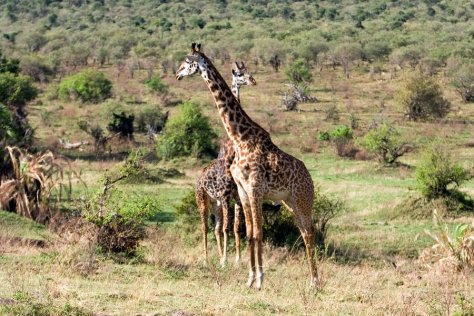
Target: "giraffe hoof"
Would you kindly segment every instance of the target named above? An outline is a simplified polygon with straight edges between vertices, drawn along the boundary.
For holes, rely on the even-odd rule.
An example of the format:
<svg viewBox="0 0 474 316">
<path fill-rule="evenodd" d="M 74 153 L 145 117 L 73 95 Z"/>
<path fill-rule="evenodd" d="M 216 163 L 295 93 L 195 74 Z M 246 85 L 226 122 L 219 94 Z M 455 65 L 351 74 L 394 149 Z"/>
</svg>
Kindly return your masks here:
<svg viewBox="0 0 474 316">
<path fill-rule="evenodd" d="M 249 277 L 247 283 L 247 287 L 250 288 L 251 288 L 254 282 L 254 278 L 253 277 Z"/>
<path fill-rule="evenodd" d="M 223 258 L 220 260 L 220 264 L 221 268 L 225 268 L 226 266 L 226 261 L 228 261 L 224 258 Z"/>
<path fill-rule="evenodd" d="M 263 282 L 263 273 L 259 273 L 257 276 L 257 280 L 256 287 L 257 290 L 261 290 Z"/>
</svg>

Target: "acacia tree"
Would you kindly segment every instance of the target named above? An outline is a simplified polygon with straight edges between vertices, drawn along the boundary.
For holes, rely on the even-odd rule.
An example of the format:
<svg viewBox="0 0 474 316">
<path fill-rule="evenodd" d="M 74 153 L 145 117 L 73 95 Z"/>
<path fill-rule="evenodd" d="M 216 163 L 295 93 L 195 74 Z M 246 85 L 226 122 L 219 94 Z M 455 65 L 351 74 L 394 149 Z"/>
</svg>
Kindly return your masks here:
<svg viewBox="0 0 474 316">
<path fill-rule="evenodd" d="M 345 76 L 349 79 L 350 72 L 350 68 L 353 62 L 361 58 L 362 54 L 362 49 L 360 44 L 356 43 L 344 43 L 337 46 L 336 47 L 334 52 L 334 56 L 337 62 L 338 62 L 342 65 Z"/>
<path fill-rule="evenodd" d="M 404 88 L 400 90 L 397 96 L 397 99 L 404 109 L 405 113 L 409 119 L 414 121 L 430 119 L 431 118 L 443 118 L 448 114 L 451 105 L 449 101 L 443 97 L 443 93 L 440 86 L 433 78 L 420 73 L 409 77 L 405 84 Z"/>
</svg>

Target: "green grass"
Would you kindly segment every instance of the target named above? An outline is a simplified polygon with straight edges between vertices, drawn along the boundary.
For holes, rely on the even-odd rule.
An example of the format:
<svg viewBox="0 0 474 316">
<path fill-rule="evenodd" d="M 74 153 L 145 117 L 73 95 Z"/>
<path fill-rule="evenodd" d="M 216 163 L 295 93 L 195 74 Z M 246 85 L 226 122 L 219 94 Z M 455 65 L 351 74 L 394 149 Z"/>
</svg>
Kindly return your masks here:
<svg viewBox="0 0 474 316">
<path fill-rule="evenodd" d="M 54 239 L 54 235 L 43 225 L 37 223 L 24 217 L 20 216 L 15 213 L 3 211 L 0 211 L 0 236 L 9 237 L 14 237 L 32 239 L 42 240 L 47 241 Z"/>
</svg>

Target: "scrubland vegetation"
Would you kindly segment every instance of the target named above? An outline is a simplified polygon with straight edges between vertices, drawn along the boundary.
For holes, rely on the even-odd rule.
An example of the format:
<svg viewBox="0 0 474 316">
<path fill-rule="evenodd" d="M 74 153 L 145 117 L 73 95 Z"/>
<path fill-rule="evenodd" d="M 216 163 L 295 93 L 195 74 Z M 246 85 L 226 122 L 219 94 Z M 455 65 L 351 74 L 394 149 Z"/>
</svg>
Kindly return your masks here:
<svg viewBox="0 0 474 316">
<path fill-rule="evenodd" d="M 472 315 L 474 311 L 473 271 L 474 263 L 474 71 L 474 5 L 469 1 L 266 1 L 144 1 L 23 0 L 0 2 L 0 247 L 0 315 L 265 315 L 269 314 L 314 315 Z M 245 288 L 247 251 L 243 250 L 243 263 L 220 266 L 213 234 L 209 234 L 212 258 L 205 264 L 199 220 L 193 190 L 200 171 L 214 158 L 225 132 L 209 93 L 199 76 L 178 82 L 173 74 L 194 41 L 203 42 L 203 49 L 230 84 L 232 61 L 244 60 L 258 85 L 241 88 L 241 104 L 249 115 L 269 132 L 276 145 L 305 162 L 317 187 L 313 208 L 314 222 L 317 231 L 318 263 L 322 278 L 318 288 L 309 287 L 302 242 L 289 211 L 270 202 L 264 204 L 265 282 L 261 292 Z"/>
</svg>

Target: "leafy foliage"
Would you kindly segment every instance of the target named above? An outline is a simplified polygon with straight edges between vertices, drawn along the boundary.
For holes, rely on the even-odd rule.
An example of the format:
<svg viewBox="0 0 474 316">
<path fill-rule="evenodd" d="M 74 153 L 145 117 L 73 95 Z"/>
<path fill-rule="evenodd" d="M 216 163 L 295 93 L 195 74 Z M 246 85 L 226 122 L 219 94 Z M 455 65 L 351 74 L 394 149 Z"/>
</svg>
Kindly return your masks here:
<svg viewBox="0 0 474 316">
<path fill-rule="evenodd" d="M 103 101 L 111 96 L 112 83 L 105 76 L 102 72 L 91 70 L 85 70 L 60 81 L 58 89 L 58 95 L 63 99 L 77 99 L 83 102 L 97 103 Z"/>
<path fill-rule="evenodd" d="M 352 131 L 348 126 L 344 125 L 341 125 L 337 127 L 330 131 L 330 137 L 335 147 L 337 155 L 341 157 L 344 157 L 349 155 L 349 145 L 351 144 L 353 136 L 353 132 Z"/>
<path fill-rule="evenodd" d="M 122 191 L 116 188 L 117 183 L 124 180 L 140 171 L 143 162 L 141 152 L 135 152 L 124 162 L 120 166 L 110 173 L 106 173 L 101 181 L 101 189 L 87 201 L 82 212 L 84 219 L 96 225 L 99 229 L 97 236 L 97 242 L 106 252 L 124 252 L 133 254 L 137 247 L 140 240 L 145 237 L 145 221 L 159 211 L 158 201 L 154 198 L 150 196 L 143 196 Z"/>
<path fill-rule="evenodd" d="M 444 118 L 448 113 L 451 106 L 450 102 L 444 98 L 440 87 L 433 78 L 420 74 L 409 77 L 404 88 L 398 93 L 398 102 L 402 105 L 405 112 L 409 119 L 416 121 L 419 120 L 425 120 L 431 118 Z"/>
<path fill-rule="evenodd" d="M 33 86 L 29 77 L 22 75 L 16 75 L 9 72 L 0 73 L 0 103 L 4 103 L 6 105 L 20 109 L 29 101 L 35 98 L 38 92 L 36 88 Z"/>
<path fill-rule="evenodd" d="M 470 177 L 467 171 L 463 169 L 460 165 L 453 162 L 451 155 L 447 152 L 433 146 L 424 153 L 416 170 L 417 189 L 422 193 L 422 195 L 429 199 L 438 197 L 451 195 L 463 182 L 467 181 Z"/>
<path fill-rule="evenodd" d="M 315 243 L 317 247 L 321 250 L 326 248 L 327 235 L 328 231 L 328 225 L 331 220 L 336 216 L 344 211 L 346 207 L 343 201 L 339 199 L 326 195 L 321 192 L 320 188 L 316 188 L 315 193 L 313 204 L 313 219 L 315 231 Z"/>
<path fill-rule="evenodd" d="M 0 73 L 4 73 L 6 72 L 15 74 L 19 72 L 20 68 L 19 63 L 20 65 L 20 61 L 16 59 L 11 59 L 4 56 L 3 57 L 1 50 L 0 53 Z"/>
<path fill-rule="evenodd" d="M 152 91 L 156 93 L 160 93 L 160 94 L 168 92 L 168 86 L 163 82 L 161 78 L 155 75 L 149 79 L 145 81 L 145 85 Z"/>
<path fill-rule="evenodd" d="M 263 226 L 264 234 L 264 239 L 278 246 L 293 246 L 299 241 L 302 246 L 299 228 L 294 223 L 293 215 L 287 208 L 273 205 L 268 203 L 263 203 L 263 213 L 264 219 Z M 331 220 L 345 209 L 345 204 L 340 200 L 321 193 L 320 188 L 316 188 L 313 202 L 312 213 L 315 232 L 315 245 L 321 250 L 325 249 L 329 224 Z"/>
<path fill-rule="evenodd" d="M 163 130 L 168 118 L 168 112 L 163 113 L 160 107 L 155 106 L 143 108 L 140 112 L 136 114 L 136 130 L 143 133 L 150 132 L 155 134 L 160 132 Z"/>
<path fill-rule="evenodd" d="M 468 102 L 474 102 L 474 65 L 472 64 L 467 65 L 463 64 L 458 67 L 451 75 L 452 79 L 451 80 L 452 85 L 455 87 L 457 93 L 459 94 L 463 101 Z"/>
<path fill-rule="evenodd" d="M 193 226 L 191 227 L 196 227 L 200 221 L 200 218 L 196 201 L 195 192 L 194 190 L 190 190 L 181 200 L 179 204 L 174 207 L 176 214 L 176 216 L 180 224 L 188 227 Z"/>
<path fill-rule="evenodd" d="M 118 133 L 121 138 L 124 138 L 133 139 L 134 126 L 133 125 L 134 119 L 134 115 L 128 115 L 124 112 L 119 113 L 121 114 L 112 113 L 112 120 L 109 124 L 108 127 L 109 131 L 113 132 L 114 133 Z"/>
<path fill-rule="evenodd" d="M 359 143 L 369 151 L 376 154 L 381 162 L 391 164 L 395 163 L 397 159 L 406 153 L 409 148 L 402 138 L 400 132 L 392 125 L 388 123 L 384 123 L 370 130 L 359 142 Z"/>
<path fill-rule="evenodd" d="M 307 83 L 312 81 L 312 75 L 304 60 L 302 59 L 297 59 L 285 69 L 285 75 L 290 82 L 296 85 L 304 83 Z"/>
<path fill-rule="evenodd" d="M 21 140 L 21 131 L 14 118 L 13 114 L 9 108 L 4 105 L 0 103 L 0 143 L 5 144 L 13 144 Z"/>
<path fill-rule="evenodd" d="M 205 154 L 214 154 L 215 150 L 214 140 L 217 136 L 210 124 L 208 118 L 203 115 L 198 105 L 191 102 L 187 102 L 180 105 L 180 114 L 170 118 L 165 127 L 163 134 L 158 138 L 157 145 L 157 152 L 160 157 L 167 159 L 183 156 L 191 156 L 200 157 Z"/>
</svg>

